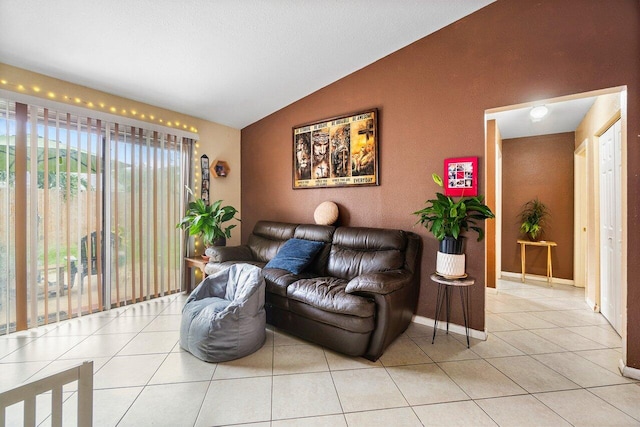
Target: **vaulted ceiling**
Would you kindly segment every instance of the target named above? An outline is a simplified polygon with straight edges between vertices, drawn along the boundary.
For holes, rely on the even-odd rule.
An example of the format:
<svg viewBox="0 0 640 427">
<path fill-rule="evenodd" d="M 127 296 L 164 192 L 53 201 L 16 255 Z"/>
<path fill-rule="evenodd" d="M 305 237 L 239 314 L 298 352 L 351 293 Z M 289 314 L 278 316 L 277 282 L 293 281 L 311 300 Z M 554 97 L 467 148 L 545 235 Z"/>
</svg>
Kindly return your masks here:
<svg viewBox="0 0 640 427">
<path fill-rule="evenodd" d="M 482 8 L 494 0 L 405 0 L 398 2 L 383 0 L 277 0 L 255 1 L 223 0 L 82 0 L 0 0 L 0 62 L 8 64 L 113 94 L 237 128 L 242 128 L 337 80 Z"/>
</svg>

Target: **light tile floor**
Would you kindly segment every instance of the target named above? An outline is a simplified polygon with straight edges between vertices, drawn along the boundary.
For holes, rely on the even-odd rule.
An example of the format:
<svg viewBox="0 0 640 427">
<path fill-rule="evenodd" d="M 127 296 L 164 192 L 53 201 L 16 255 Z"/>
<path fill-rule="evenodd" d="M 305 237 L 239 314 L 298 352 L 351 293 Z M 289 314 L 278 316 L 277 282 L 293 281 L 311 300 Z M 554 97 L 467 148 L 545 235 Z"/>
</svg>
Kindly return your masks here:
<svg viewBox="0 0 640 427">
<path fill-rule="evenodd" d="M 204 363 L 178 347 L 180 313 L 187 296 L 175 295 L 0 338 L 0 390 L 56 372 L 88 359 L 94 360 L 94 426 L 188 426 L 241 425 L 281 427 L 294 426 L 415 426 L 426 425 L 499 426 L 640 425 L 640 384 L 621 376 L 617 368 L 621 353 L 621 340 L 601 315 L 591 312 L 584 302 L 583 289 L 555 284 L 552 288 L 541 282 L 523 283 L 501 280 L 497 291 L 486 291 L 487 341 L 473 340 L 468 350 L 464 336 L 440 333 L 431 345 L 431 327 L 414 324 L 376 362 L 345 356 L 269 328 L 267 341 L 261 350 L 243 359 L 221 364 Z M 64 389 L 64 425 L 75 425 L 76 385 L 72 383 Z M 37 424 L 49 426 L 50 398 L 45 394 L 37 399 Z M 22 425 L 22 407 L 20 403 L 7 409 L 7 426 Z"/>
</svg>

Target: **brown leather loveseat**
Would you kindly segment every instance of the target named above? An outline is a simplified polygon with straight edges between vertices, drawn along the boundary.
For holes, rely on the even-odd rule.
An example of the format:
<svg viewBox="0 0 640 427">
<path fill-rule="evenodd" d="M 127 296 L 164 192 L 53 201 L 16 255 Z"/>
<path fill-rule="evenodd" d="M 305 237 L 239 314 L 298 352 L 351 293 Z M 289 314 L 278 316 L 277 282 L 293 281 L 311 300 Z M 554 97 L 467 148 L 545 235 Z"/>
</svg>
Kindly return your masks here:
<svg viewBox="0 0 640 427">
<path fill-rule="evenodd" d="M 362 356 L 375 361 L 380 357 L 387 346 L 406 329 L 412 318 L 418 297 L 422 243 L 420 237 L 414 233 L 398 230 L 352 227 L 340 227 L 260 221 L 255 226 L 246 245 L 231 247 L 217 247 L 206 249 L 211 259 L 204 270 L 210 275 L 236 263 L 248 263 L 262 267 L 266 283 L 266 299 L 267 322 L 302 338 L 351 356 Z M 309 266 L 299 274 L 276 268 L 263 268 L 267 263 L 275 257 L 281 247 L 291 238 L 323 242 L 324 244 Z"/>
</svg>

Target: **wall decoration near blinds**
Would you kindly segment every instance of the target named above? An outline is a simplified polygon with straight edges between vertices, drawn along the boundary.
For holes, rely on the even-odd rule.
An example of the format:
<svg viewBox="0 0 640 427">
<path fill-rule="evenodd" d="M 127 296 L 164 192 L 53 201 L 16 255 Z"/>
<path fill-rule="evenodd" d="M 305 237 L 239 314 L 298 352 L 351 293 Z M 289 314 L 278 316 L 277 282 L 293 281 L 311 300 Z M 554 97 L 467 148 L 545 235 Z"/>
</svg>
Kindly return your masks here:
<svg viewBox="0 0 640 427">
<path fill-rule="evenodd" d="M 209 163 L 209 159 L 207 155 L 202 155 L 200 159 L 201 165 L 202 180 L 201 185 L 201 199 L 206 203 L 204 204 L 209 205 L 210 179 Z"/>
</svg>

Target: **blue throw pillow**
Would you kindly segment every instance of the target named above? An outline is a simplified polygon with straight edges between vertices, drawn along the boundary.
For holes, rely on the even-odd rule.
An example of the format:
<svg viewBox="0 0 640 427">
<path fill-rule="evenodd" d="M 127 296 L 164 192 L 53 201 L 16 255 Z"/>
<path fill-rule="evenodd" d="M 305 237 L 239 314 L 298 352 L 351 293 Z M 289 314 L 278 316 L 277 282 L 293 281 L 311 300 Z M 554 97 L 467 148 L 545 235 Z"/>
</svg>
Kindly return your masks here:
<svg viewBox="0 0 640 427">
<path fill-rule="evenodd" d="M 300 274 L 312 261 L 315 256 L 323 247 L 325 243 L 321 242 L 293 238 L 284 243 L 274 258 L 268 262 L 265 268 L 275 268 L 287 270 L 294 274 Z"/>
</svg>

